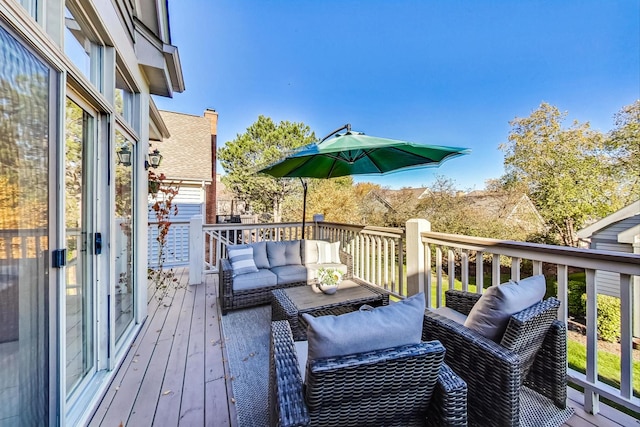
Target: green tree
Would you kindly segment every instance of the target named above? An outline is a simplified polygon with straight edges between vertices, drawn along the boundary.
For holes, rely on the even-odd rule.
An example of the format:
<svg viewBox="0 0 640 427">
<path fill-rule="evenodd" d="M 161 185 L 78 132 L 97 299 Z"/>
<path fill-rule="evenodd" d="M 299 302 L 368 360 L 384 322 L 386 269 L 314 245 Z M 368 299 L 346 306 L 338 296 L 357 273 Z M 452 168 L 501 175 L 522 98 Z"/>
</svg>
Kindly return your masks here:
<svg viewBox="0 0 640 427">
<path fill-rule="evenodd" d="M 277 179 L 264 174 L 256 174 L 257 170 L 283 157 L 287 152 L 315 141 L 315 135 L 306 124 L 283 121 L 277 124 L 270 118 L 260 115 L 255 123 L 248 127 L 245 133 L 237 135 L 235 139 L 228 142 L 218 150 L 218 157 L 226 174 L 222 179 L 225 185 L 239 197 L 248 202 L 254 212 L 259 213 L 272 212 L 274 222 L 280 222 L 282 217 L 282 204 L 286 196 L 300 186 L 299 180 L 285 179 Z"/>
<path fill-rule="evenodd" d="M 613 166 L 613 173 L 618 175 L 622 194 L 630 195 L 624 204 L 628 204 L 638 199 L 640 191 L 640 99 L 632 104 L 624 107 L 614 116 L 614 123 L 615 127 L 608 135 L 607 147 L 615 152 L 615 160 Z"/>
<path fill-rule="evenodd" d="M 430 221 L 432 230 L 434 231 L 455 234 L 464 234 L 468 236 L 471 222 L 476 217 L 470 213 L 465 200 L 458 195 L 458 191 L 454 181 L 448 178 L 439 175 L 422 197 L 417 208 L 420 218 L 424 218 Z"/>
<path fill-rule="evenodd" d="M 323 214 L 326 221 L 330 222 L 349 223 L 357 222 L 357 218 L 353 213 L 357 211 L 357 206 L 354 194 L 353 178 L 349 176 L 330 179 L 308 179 L 308 186 L 307 204 L 306 215 L 306 220 L 311 222 L 314 214 Z M 286 197 L 283 206 L 283 220 L 296 222 L 301 220 L 302 216 L 303 202 L 302 186 L 298 184 L 298 188 Z"/>
<path fill-rule="evenodd" d="M 590 219 L 602 217 L 622 207 L 623 203 L 617 178 L 613 166 L 617 160 L 615 150 L 608 149 L 605 136 L 591 129 L 588 123 L 574 122 L 568 129 L 562 126 L 567 113 L 561 113 L 557 108 L 543 102 L 528 118 L 516 118 L 510 122 L 511 128 L 507 143 L 500 145 L 500 149 L 505 152 L 505 174 L 501 180 L 507 188 L 513 186 L 524 187 L 545 221 L 560 237 L 563 244 L 573 246 L 577 243 L 575 232 Z"/>
</svg>

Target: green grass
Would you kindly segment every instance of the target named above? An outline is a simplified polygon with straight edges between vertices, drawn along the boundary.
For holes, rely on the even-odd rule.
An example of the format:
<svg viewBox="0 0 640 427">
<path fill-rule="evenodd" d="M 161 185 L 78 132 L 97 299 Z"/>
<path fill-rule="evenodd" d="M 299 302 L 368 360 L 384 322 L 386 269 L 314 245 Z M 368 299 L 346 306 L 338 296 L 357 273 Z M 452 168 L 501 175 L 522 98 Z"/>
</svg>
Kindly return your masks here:
<svg viewBox="0 0 640 427">
<path fill-rule="evenodd" d="M 618 355 L 598 350 L 598 365 L 599 379 L 603 382 L 619 389 L 620 387 L 620 358 Z M 586 373 L 586 346 L 576 341 L 568 340 L 568 361 L 569 367 L 583 373 Z M 633 387 L 635 396 L 640 397 L 640 362 L 634 360 L 633 365 Z"/>
<path fill-rule="evenodd" d="M 598 379 L 602 382 L 618 389 L 620 388 L 620 356 L 602 350 L 598 350 Z M 586 373 L 586 346 L 576 341 L 568 340 L 568 364 L 570 368 L 582 373 Z M 633 395 L 640 398 L 640 362 L 634 360 L 633 365 Z M 640 419 L 640 413 L 635 412 L 623 406 L 602 398 L 605 403 L 637 419 Z M 571 386 L 583 392 L 583 388 L 578 386 L 573 385 Z"/>
</svg>

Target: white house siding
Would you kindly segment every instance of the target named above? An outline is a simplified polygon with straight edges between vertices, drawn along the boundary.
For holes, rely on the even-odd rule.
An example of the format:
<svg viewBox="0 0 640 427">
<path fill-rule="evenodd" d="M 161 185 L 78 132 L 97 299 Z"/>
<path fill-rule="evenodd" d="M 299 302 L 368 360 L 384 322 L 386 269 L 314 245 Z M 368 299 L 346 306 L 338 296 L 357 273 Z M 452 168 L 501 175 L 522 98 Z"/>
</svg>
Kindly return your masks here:
<svg viewBox="0 0 640 427">
<path fill-rule="evenodd" d="M 618 235 L 622 232 L 640 223 L 640 215 L 635 215 L 610 225 L 594 233 L 591 238 L 591 248 L 601 250 L 614 251 L 626 253 L 633 253 L 633 248 L 631 244 L 623 243 L 618 243 Z M 616 297 L 620 297 L 619 282 L 619 274 L 615 273 L 600 271 L 596 271 L 596 278 L 598 289 L 598 293 Z"/>
<path fill-rule="evenodd" d="M 168 267 L 181 266 L 188 265 L 189 255 L 189 234 L 188 223 L 193 216 L 198 215 L 204 215 L 205 211 L 204 198 L 204 191 L 202 187 L 190 186 L 184 185 L 180 187 L 180 193 L 172 200 L 178 209 L 177 215 L 171 218 L 172 224 L 169 229 L 163 266 Z M 153 211 L 149 208 L 149 215 L 148 220 L 150 224 L 148 238 L 148 263 L 149 267 L 157 267 L 159 264 L 158 254 L 159 248 L 159 243 L 157 242 L 158 230 L 154 224 L 157 220 Z"/>
</svg>

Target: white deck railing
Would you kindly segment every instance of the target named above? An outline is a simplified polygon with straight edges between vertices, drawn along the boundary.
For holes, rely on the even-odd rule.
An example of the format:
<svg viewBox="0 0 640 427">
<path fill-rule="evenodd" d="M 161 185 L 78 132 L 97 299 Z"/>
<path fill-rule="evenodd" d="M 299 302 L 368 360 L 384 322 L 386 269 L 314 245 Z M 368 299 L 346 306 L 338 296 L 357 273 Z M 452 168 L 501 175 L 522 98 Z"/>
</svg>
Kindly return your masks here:
<svg viewBox="0 0 640 427">
<path fill-rule="evenodd" d="M 482 291 L 485 286 L 501 283 L 501 266 L 507 265 L 511 280 L 519 280 L 524 260 L 532 261 L 533 274 L 548 273 L 550 263 L 558 285 L 557 297 L 562 302 L 558 316 L 560 321 L 568 322 L 567 303 L 569 269 L 581 268 L 586 272 L 587 305 L 586 309 L 587 347 L 586 374 L 569 369 L 570 380 L 585 388 L 585 410 L 598 413 L 598 397 L 602 396 L 640 413 L 640 399 L 633 396 L 633 369 L 632 342 L 634 317 L 640 316 L 638 305 L 640 282 L 640 255 L 472 237 L 431 232 L 427 220 L 409 220 L 406 229 L 356 226 L 323 222 L 307 224 L 305 238 L 340 241 L 342 247 L 354 257 L 354 275 L 400 296 L 405 296 L 424 291 L 429 308 L 443 305 L 443 291 L 454 287 L 457 278 L 463 289 Z M 191 225 L 191 248 L 190 283 L 201 283 L 203 273 L 217 272 L 220 257 L 226 256 L 226 245 L 266 240 L 292 240 L 301 238 L 302 223 L 270 224 L 235 224 L 203 225 L 201 218 L 193 218 Z M 596 297 L 598 290 L 596 271 L 619 273 L 621 320 L 621 381 L 620 390 L 598 380 L 597 339 L 597 314 Z M 490 269 L 491 283 L 484 283 L 484 268 Z M 471 276 L 475 276 L 476 289 L 470 286 Z"/>
<path fill-rule="evenodd" d="M 558 284 L 557 297 L 561 302 L 558 318 L 566 323 L 568 319 L 567 306 L 569 269 L 584 269 L 586 276 L 586 290 L 587 296 L 586 315 L 587 345 L 586 374 L 569 368 L 570 381 L 585 388 L 585 410 L 598 413 L 598 395 L 602 396 L 640 413 L 640 399 L 633 396 L 633 316 L 640 316 L 638 301 L 640 282 L 640 255 L 615 252 L 546 245 L 426 232 L 420 233 L 424 251 L 424 289 L 435 289 L 435 302 L 432 297 L 432 292 L 426 292 L 427 304 L 433 308 L 442 305 L 442 290 L 453 288 L 454 278 L 459 277 L 464 290 L 469 290 L 469 268 L 475 268 L 476 290 L 482 293 L 484 267 L 488 258 L 491 266 L 491 285 L 500 283 L 500 266 L 506 262 L 510 265 L 511 280 L 520 280 L 520 269 L 524 260 L 531 260 L 534 274 L 542 274 L 544 265 L 545 274 L 549 275 L 549 264 L 555 272 L 555 278 Z M 620 354 L 620 390 L 598 380 L 597 300 L 598 286 L 596 271 L 619 273 L 621 325 Z M 445 267 L 448 279 L 444 281 Z M 634 306 L 634 286 L 636 302 Z"/>
</svg>

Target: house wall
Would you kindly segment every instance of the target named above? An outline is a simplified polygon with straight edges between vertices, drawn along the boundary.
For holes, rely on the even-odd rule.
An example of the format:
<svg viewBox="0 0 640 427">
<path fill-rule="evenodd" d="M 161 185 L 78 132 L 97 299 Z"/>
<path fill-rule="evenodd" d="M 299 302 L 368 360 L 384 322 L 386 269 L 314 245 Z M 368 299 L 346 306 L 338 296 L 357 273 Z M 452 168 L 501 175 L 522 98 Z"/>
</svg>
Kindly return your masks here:
<svg viewBox="0 0 640 427">
<path fill-rule="evenodd" d="M 44 168 L 48 169 L 46 213 L 47 224 L 28 227 L 43 227 L 44 235 L 31 236 L 39 230 L 14 230 L 0 221 L 0 232 L 27 236 L 24 247 L 12 252 L 13 259 L 1 261 L 19 265 L 16 288 L 0 295 L 0 304 L 18 298 L 13 305 L 18 317 L 18 330 L 12 330 L 11 341 L 0 349 L 0 425 L 85 425 L 146 316 L 147 261 L 147 242 L 147 175 L 143 163 L 149 140 L 151 94 L 168 95 L 183 87 L 177 52 L 170 64 L 166 57 L 175 47 L 162 44 L 169 39 L 165 2 L 143 1 L 153 11 L 134 10 L 141 2 L 88 0 L 0 0 L 0 27 L 47 68 L 46 112 L 49 116 L 45 156 Z M 24 55 L 2 55 L 0 75 L 12 77 L 26 69 Z M 133 163 L 115 162 L 123 141 L 132 148 Z M 80 130 L 81 162 L 74 163 L 74 140 L 69 136 L 75 126 Z M 23 96 L 8 101 L 11 108 L 33 114 Z M 23 143 L 18 135 L 8 138 L 0 137 L 0 150 Z M 84 229 L 76 232 L 68 225 L 74 213 L 80 212 Z M 133 14 L 157 25 L 149 30 L 133 18 Z M 83 112 L 82 118 L 74 122 L 70 102 Z M 82 179 L 77 181 L 68 172 L 80 164 Z M 75 205 L 69 182 L 80 187 L 75 195 L 82 202 Z M 16 209 L 2 200 L 0 209 L 15 209 L 11 217 L 16 217 Z M 3 157 L 0 161 L 0 173 L 7 170 Z M 117 97 L 123 93 L 125 101 L 120 108 Z M 31 259 L 44 265 L 33 270 Z M 79 51 L 68 50 L 77 41 Z M 60 267 L 52 265 L 54 259 L 60 259 Z M 101 252 L 98 243 L 98 234 L 102 239 Z M 60 257 L 53 258 L 54 251 L 60 251 Z M 30 161 L 26 155 L 20 161 Z"/>
<path fill-rule="evenodd" d="M 630 228 L 640 224 L 640 215 L 636 215 L 610 225 L 594 233 L 591 238 L 590 248 L 595 249 L 628 253 L 633 253 L 633 248 L 632 244 L 618 242 L 618 235 L 622 232 Z M 596 276 L 599 294 L 614 296 L 619 298 L 620 294 L 619 283 L 619 274 L 607 272 L 597 271 Z"/>
<path fill-rule="evenodd" d="M 166 239 L 164 258 L 162 263 L 163 267 L 171 267 L 188 265 L 189 255 L 189 235 L 188 223 L 193 216 L 198 215 L 204 216 L 205 204 L 205 191 L 201 185 L 183 185 L 180 188 L 178 195 L 173 199 L 173 203 L 177 206 L 178 211 L 176 215 L 171 217 L 172 224 L 169 229 Z M 147 249 L 148 253 L 147 257 L 149 267 L 154 268 L 160 266 L 159 255 L 158 230 L 154 224 L 157 220 L 154 212 L 149 208 L 148 219 L 150 224 Z"/>
</svg>

